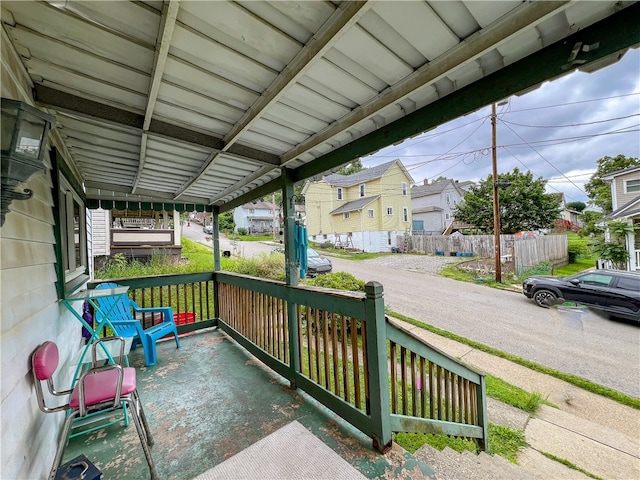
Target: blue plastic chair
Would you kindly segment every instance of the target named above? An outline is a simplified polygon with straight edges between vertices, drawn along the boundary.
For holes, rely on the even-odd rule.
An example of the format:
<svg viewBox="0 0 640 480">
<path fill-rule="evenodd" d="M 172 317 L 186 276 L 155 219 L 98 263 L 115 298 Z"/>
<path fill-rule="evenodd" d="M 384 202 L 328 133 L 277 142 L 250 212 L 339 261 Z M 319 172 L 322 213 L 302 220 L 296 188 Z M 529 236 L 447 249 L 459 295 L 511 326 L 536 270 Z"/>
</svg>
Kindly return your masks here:
<svg viewBox="0 0 640 480">
<path fill-rule="evenodd" d="M 137 303 L 127 297 L 122 297 L 105 297 L 97 299 L 97 303 L 101 310 L 110 311 L 109 320 L 117 335 L 123 337 L 133 337 L 132 349 L 136 347 L 138 342 L 142 344 L 145 356 L 145 362 L 148 367 L 157 364 L 156 345 L 157 340 L 169 334 L 174 334 L 177 348 L 181 348 L 173 315 L 172 307 L 162 307 L 140 308 Z M 162 313 L 163 322 L 144 329 L 140 321 L 135 318 L 135 313 L 154 313 L 156 312 Z M 115 288 L 121 286 L 114 283 L 101 283 L 94 288 L 99 289 Z"/>
</svg>

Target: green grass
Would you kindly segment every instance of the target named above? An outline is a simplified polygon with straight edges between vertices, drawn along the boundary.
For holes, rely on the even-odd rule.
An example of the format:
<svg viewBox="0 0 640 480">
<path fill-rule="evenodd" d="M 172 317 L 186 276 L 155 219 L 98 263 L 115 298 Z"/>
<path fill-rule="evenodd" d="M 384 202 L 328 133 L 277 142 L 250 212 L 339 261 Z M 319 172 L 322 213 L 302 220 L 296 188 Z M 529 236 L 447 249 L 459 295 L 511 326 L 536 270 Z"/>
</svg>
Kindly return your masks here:
<svg viewBox="0 0 640 480">
<path fill-rule="evenodd" d="M 468 451 L 477 452 L 477 446 L 472 440 L 449 437 L 445 435 L 439 435 L 399 432 L 394 434 L 394 441 L 411 453 L 415 453 L 423 444 L 428 444 L 434 448 L 441 450 L 448 447 L 458 452 Z M 506 427 L 490 423 L 488 431 L 489 453 L 493 455 L 499 455 L 516 464 L 517 452 L 526 446 L 524 431 L 520 430 L 516 430 Z"/>
<path fill-rule="evenodd" d="M 533 370 L 559 379 L 588 391 L 611 399 L 629 407 L 640 410 L 640 399 L 629 396 L 607 387 L 602 386 L 578 376 L 561 372 L 544 366 L 539 364 L 468 339 L 461 336 L 419 321 L 396 312 L 390 311 L 389 315 L 416 326 L 474 348 L 498 357 L 503 358 Z"/>
<path fill-rule="evenodd" d="M 316 242 L 309 242 L 309 247 L 312 248 L 321 254 L 328 254 L 342 258 L 353 260 L 365 260 L 384 256 L 395 255 L 391 253 L 374 253 L 357 251 L 353 251 L 331 247 L 327 248 L 320 248 L 320 243 Z"/>
<path fill-rule="evenodd" d="M 265 235 L 246 235 L 230 234 L 226 237 L 230 240 L 236 240 L 248 242 L 257 241 L 273 241 L 274 239 L 273 234 Z"/>
<path fill-rule="evenodd" d="M 593 479 L 598 480 L 604 480 L 603 478 L 595 475 L 577 466 L 571 462 L 565 459 L 556 456 L 546 452 L 540 452 L 541 454 L 550 459 L 560 463 L 572 469 L 580 472 Z"/>
<path fill-rule="evenodd" d="M 545 399 L 540 392 L 528 392 L 501 379 L 490 375 L 485 375 L 487 395 L 502 402 L 513 406 L 531 414 L 535 413 L 541 404 L 544 403 L 550 406 L 557 407 Z"/>
</svg>

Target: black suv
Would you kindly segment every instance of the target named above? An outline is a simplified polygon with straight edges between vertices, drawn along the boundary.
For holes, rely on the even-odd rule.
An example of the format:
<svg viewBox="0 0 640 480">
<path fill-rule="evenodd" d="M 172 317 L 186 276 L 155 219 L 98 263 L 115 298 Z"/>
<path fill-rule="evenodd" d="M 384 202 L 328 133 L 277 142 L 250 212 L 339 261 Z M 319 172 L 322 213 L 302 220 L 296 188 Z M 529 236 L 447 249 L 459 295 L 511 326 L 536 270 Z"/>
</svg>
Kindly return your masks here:
<svg viewBox="0 0 640 480">
<path fill-rule="evenodd" d="M 533 299 L 538 306 L 547 307 L 565 301 L 583 304 L 600 311 L 608 315 L 635 321 L 640 323 L 640 273 L 615 270 L 591 270 L 566 277 L 538 276 L 529 277 L 523 283 L 522 291 L 525 296 Z"/>
</svg>

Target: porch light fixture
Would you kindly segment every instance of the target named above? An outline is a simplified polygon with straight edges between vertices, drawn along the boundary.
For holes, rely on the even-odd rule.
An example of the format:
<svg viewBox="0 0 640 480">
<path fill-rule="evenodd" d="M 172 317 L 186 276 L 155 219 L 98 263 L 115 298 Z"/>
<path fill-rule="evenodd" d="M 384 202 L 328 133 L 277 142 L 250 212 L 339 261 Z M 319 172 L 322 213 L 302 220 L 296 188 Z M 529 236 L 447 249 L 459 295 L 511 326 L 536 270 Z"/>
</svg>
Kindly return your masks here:
<svg viewBox="0 0 640 480">
<path fill-rule="evenodd" d="M 27 181 L 33 173 L 46 170 L 43 159 L 48 132 L 54 120 L 53 117 L 27 104 L 14 100 L 1 98 L 1 171 L 0 216 L 0 226 L 4 225 L 5 215 L 9 210 L 9 206 L 13 200 L 27 200 L 34 194 L 30 189 L 18 189 L 19 184 Z"/>
</svg>

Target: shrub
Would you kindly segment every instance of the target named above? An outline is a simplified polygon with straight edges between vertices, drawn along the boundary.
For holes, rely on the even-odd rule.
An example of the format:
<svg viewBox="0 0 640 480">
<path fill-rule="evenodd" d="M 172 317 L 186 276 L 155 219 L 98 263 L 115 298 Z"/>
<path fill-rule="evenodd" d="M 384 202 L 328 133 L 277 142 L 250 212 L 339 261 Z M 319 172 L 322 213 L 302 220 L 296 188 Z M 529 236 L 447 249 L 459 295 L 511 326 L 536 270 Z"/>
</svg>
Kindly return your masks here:
<svg viewBox="0 0 640 480">
<path fill-rule="evenodd" d="M 237 230 L 237 234 L 241 236 L 243 236 L 247 235 L 247 229 L 242 227 L 239 227 Z"/>
<path fill-rule="evenodd" d="M 227 270 L 241 274 L 281 281 L 285 281 L 286 278 L 284 266 L 284 256 L 265 253 L 251 258 L 241 258 L 229 263 Z"/>
<path fill-rule="evenodd" d="M 326 274 L 305 281 L 306 285 L 316 286 L 324 288 L 352 291 L 363 292 L 365 291 L 365 282 L 346 272 L 334 272 Z"/>
</svg>

